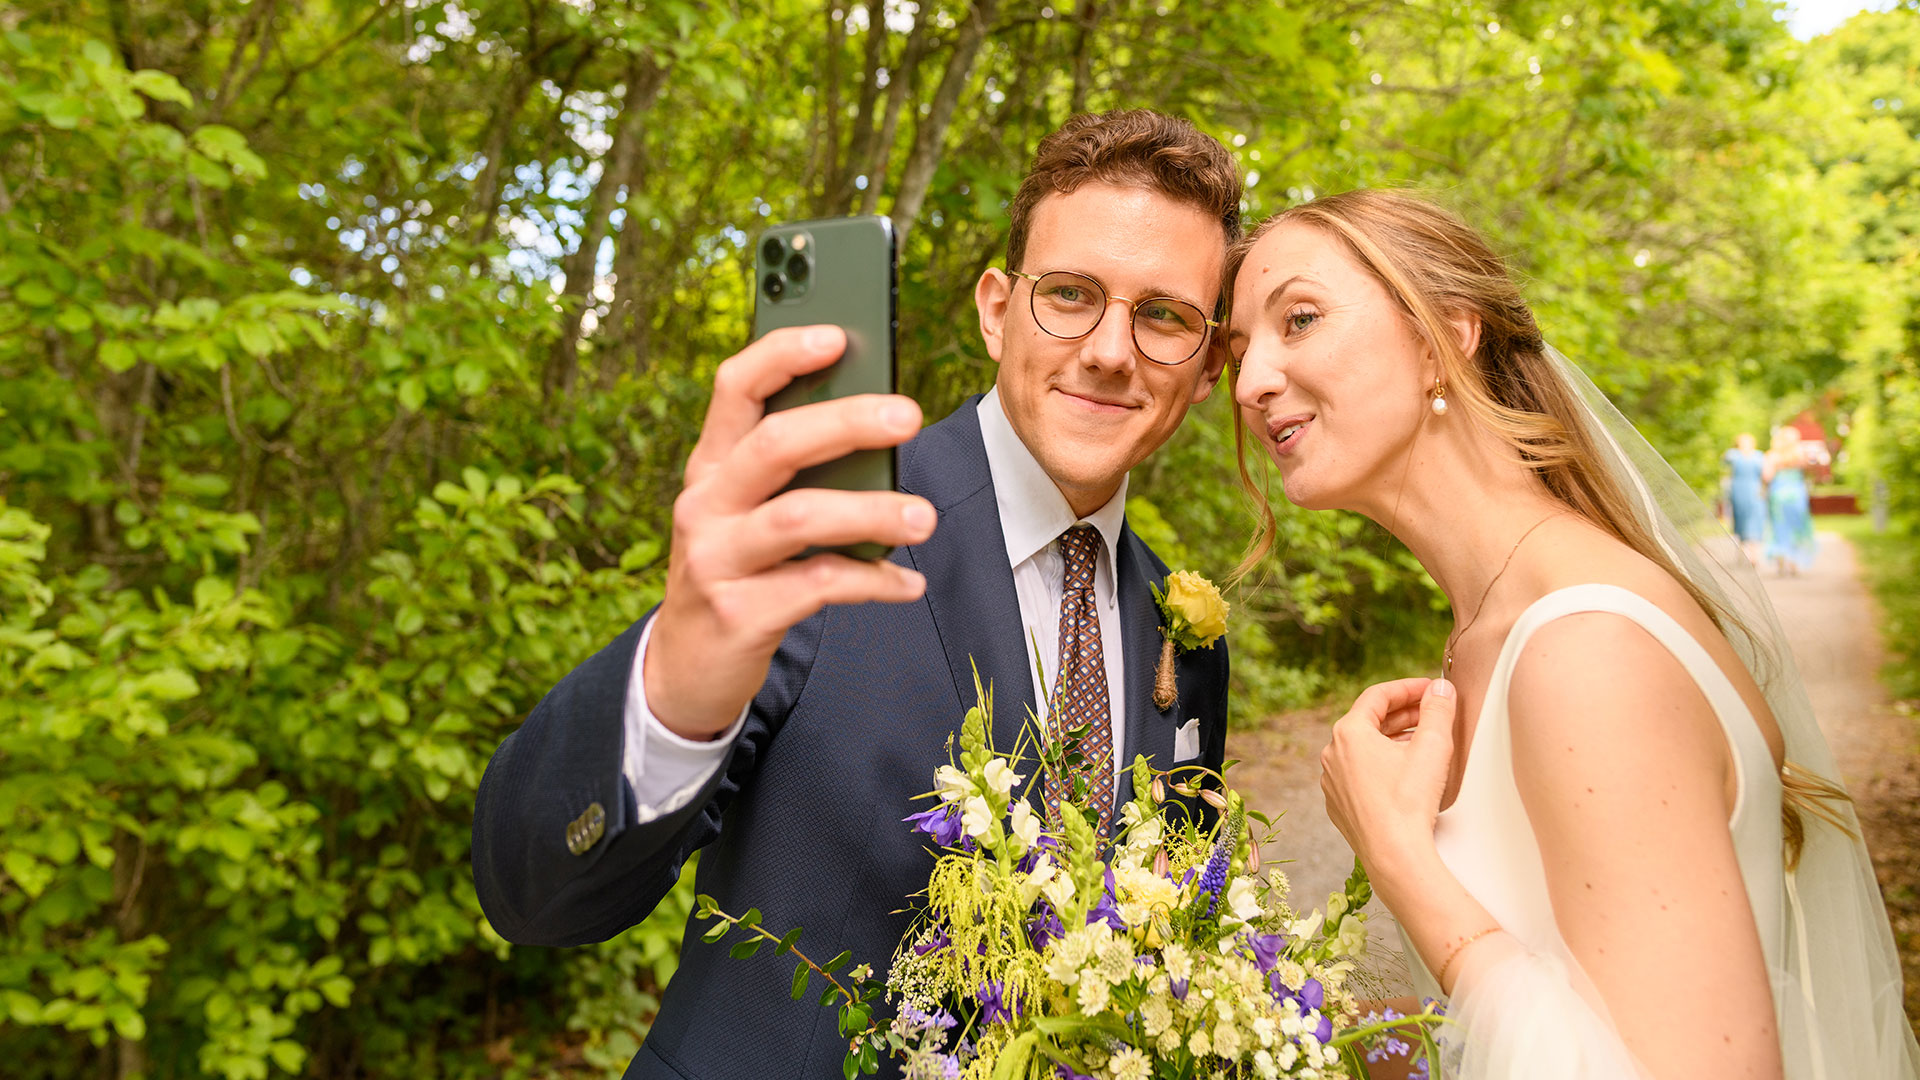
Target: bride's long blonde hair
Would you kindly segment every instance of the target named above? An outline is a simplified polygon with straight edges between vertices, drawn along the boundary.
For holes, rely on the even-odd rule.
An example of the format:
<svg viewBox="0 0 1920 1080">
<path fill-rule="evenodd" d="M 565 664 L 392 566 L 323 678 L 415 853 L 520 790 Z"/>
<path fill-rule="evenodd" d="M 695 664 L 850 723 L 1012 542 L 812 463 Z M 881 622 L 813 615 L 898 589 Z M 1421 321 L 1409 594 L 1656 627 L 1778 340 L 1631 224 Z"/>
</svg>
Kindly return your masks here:
<svg viewBox="0 0 1920 1080">
<path fill-rule="evenodd" d="M 1656 565 L 1678 582 L 1724 634 L 1739 633 L 1760 644 L 1739 619 L 1682 573 L 1636 513 L 1583 421 L 1585 410 L 1572 389 L 1556 372 L 1531 310 L 1506 265 L 1478 232 L 1453 213 L 1405 191 L 1361 189 L 1315 199 L 1270 217 L 1230 249 L 1226 270 L 1229 311 L 1233 281 L 1252 247 L 1271 230 L 1288 223 L 1306 224 L 1342 241 L 1359 266 L 1381 283 L 1408 323 L 1438 358 L 1449 403 L 1490 431 L 1534 471 L 1552 496 Z M 1804 838 L 1803 810 L 1846 828 L 1825 802 L 1848 797 L 1839 787 L 1790 764 L 1782 767 L 1788 864 L 1795 864 Z M 1236 446 L 1240 479 L 1254 505 L 1259 527 L 1234 577 L 1241 578 L 1268 554 L 1276 537 L 1277 523 L 1264 486 L 1255 482 L 1247 466 L 1247 431 L 1236 407 Z M 1449 321 L 1465 314 L 1480 324 L 1479 344 L 1470 357 L 1463 351 Z"/>
</svg>

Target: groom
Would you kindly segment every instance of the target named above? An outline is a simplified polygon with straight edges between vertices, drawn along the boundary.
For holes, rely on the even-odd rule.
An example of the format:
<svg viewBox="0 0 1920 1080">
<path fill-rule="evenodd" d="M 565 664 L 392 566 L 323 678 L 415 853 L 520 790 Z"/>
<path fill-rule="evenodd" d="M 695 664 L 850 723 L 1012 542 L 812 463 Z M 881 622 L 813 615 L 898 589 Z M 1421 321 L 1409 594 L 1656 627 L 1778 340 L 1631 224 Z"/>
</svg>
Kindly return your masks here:
<svg viewBox="0 0 1920 1080">
<path fill-rule="evenodd" d="M 995 388 L 923 431 L 914 402 L 896 395 L 846 399 L 764 416 L 763 401 L 795 376 L 830 364 L 845 342 L 836 328 L 775 331 L 725 362 L 674 513 L 670 567 L 663 604 L 560 682 L 497 751 L 478 790 L 472 851 L 478 898 L 495 929 L 515 943 L 569 945 L 605 940 L 646 918 L 699 848 L 698 887 L 731 912 L 758 906 L 776 931 L 804 927 L 800 948 L 822 960 L 846 948 L 881 974 L 908 923 L 908 898 L 925 886 L 933 856 L 901 819 L 916 811 L 974 694 L 974 670 L 994 688 L 995 744 L 1009 750 L 1039 697 L 1036 660 L 1070 700 L 1047 730 L 1082 728 L 1098 801 L 1117 811 L 1132 795 L 1126 764 L 1142 752 L 1160 769 L 1194 761 L 1218 769 L 1224 752 L 1227 662 L 1223 644 L 1178 658 L 1179 699 L 1162 711 L 1152 701 L 1160 622 L 1149 590 L 1168 570 L 1125 524 L 1127 472 L 1162 445 L 1220 377 L 1225 354 L 1212 334 L 1226 247 L 1239 233 L 1240 178 L 1227 150 L 1183 121 L 1146 111 L 1078 116 L 1044 140 L 1012 204 L 1006 270 L 987 269 L 975 287 L 982 337 L 998 367 Z M 788 998 L 792 961 L 767 950 L 743 962 L 689 933 L 654 1026 L 626 1074 L 629 1078 L 836 1077 L 846 1048 L 833 1010 Z M 862 448 L 901 444 L 898 493 L 778 492 L 797 469 Z M 870 539 L 899 546 L 888 561 L 787 560 L 807 547 Z"/>
</svg>

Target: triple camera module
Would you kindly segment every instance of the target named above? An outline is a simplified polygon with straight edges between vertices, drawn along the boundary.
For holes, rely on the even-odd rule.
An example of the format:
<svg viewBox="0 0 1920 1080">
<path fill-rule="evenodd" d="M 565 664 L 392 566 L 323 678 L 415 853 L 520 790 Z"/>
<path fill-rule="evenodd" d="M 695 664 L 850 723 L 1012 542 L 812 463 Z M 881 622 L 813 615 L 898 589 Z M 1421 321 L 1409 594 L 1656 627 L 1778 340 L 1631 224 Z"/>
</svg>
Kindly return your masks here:
<svg viewBox="0 0 1920 1080">
<path fill-rule="evenodd" d="M 812 259 L 808 236 L 805 232 L 786 235 L 771 235 L 764 238 L 759 250 L 759 281 L 762 294 L 771 301 L 795 300 L 806 294 L 811 283 Z"/>
</svg>

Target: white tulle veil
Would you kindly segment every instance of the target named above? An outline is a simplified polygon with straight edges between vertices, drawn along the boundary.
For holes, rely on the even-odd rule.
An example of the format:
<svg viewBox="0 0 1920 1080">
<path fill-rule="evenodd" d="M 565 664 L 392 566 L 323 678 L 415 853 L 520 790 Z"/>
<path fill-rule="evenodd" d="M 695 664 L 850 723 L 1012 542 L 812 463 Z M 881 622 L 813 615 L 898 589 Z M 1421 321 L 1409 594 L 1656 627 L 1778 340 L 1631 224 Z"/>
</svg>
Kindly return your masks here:
<svg viewBox="0 0 1920 1080">
<path fill-rule="evenodd" d="M 1797 869 L 1787 875 L 1787 943 L 1772 973 L 1788 1080 L 1911 1080 L 1920 1075 L 1920 1050 L 1903 1012 L 1902 974 L 1884 905 L 1851 804 L 1835 807 L 1845 830 L 1805 813 L 1805 842 Z M 1755 571 L 1732 538 L 1694 492 L 1574 364 L 1549 345 L 1554 368 L 1582 406 L 1590 437 L 1642 523 L 1682 574 L 1740 624 L 1728 627 L 1730 642 L 1763 691 L 1784 738 L 1787 761 L 1797 769 L 1840 784 L 1833 755 L 1819 727 L 1781 628 Z"/>
</svg>

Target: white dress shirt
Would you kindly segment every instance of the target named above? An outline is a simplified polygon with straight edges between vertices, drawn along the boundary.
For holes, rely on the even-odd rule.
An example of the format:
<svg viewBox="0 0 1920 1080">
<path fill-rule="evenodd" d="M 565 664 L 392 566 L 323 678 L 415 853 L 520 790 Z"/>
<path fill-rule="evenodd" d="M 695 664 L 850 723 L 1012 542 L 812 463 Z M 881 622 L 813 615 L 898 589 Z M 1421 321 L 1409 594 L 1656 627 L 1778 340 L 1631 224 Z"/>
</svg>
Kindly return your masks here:
<svg viewBox="0 0 1920 1080">
<path fill-rule="evenodd" d="M 1108 685 L 1115 777 L 1125 759 L 1125 698 L 1116 571 L 1117 545 L 1125 518 L 1126 479 L 1108 503 L 1084 518 L 1075 515 L 1061 492 L 1013 430 L 998 399 L 997 388 L 980 400 L 978 416 L 1018 603 L 1035 699 L 1045 716 L 1047 695 L 1041 692 L 1043 672 L 1048 690 L 1053 686 L 1058 660 L 1063 565 L 1058 536 L 1078 523 L 1093 525 L 1102 541 L 1095 563 L 1094 591 Z M 657 720 L 647 705 L 643 675 L 645 653 L 653 626 L 649 622 L 637 644 L 625 708 L 622 771 L 634 791 L 638 808 L 636 823 L 645 823 L 681 808 L 698 793 L 722 763 L 744 723 L 747 709 L 720 738 L 698 742 L 676 735 Z"/>
</svg>

